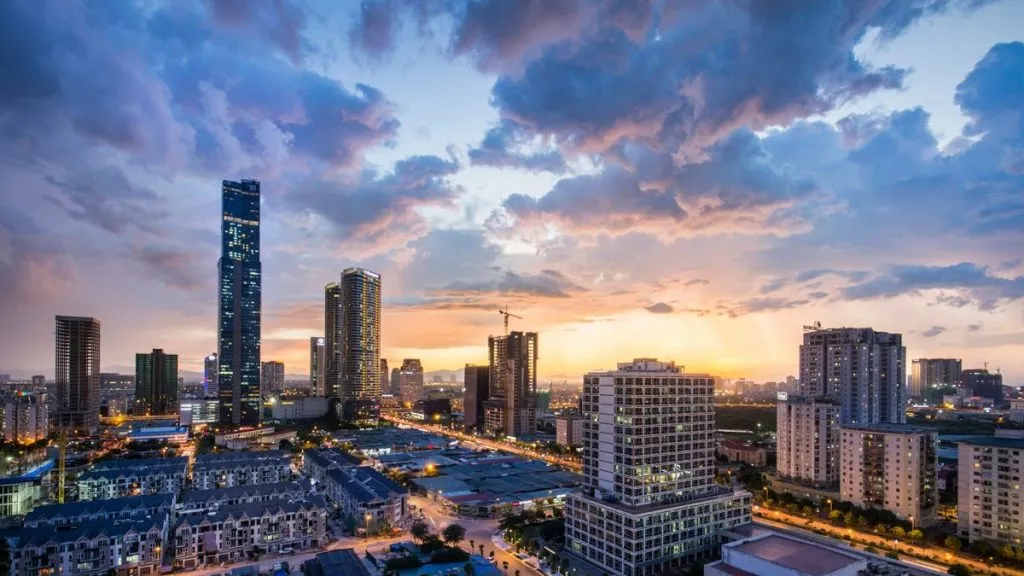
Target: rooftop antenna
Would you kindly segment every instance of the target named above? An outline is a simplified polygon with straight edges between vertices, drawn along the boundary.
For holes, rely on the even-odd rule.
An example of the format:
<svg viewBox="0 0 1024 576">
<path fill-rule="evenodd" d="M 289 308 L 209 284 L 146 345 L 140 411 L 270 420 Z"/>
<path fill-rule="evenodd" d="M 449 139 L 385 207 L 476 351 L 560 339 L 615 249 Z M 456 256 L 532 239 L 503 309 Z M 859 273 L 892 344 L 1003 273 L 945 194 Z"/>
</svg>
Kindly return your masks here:
<svg viewBox="0 0 1024 576">
<path fill-rule="evenodd" d="M 508 333 L 508 328 L 509 318 L 512 317 L 519 319 L 523 319 L 522 317 L 512 313 L 508 312 L 508 306 L 506 305 L 504 309 L 499 309 L 498 312 L 504 316 L 504 332 L 506 336 Z"/>
</svg>

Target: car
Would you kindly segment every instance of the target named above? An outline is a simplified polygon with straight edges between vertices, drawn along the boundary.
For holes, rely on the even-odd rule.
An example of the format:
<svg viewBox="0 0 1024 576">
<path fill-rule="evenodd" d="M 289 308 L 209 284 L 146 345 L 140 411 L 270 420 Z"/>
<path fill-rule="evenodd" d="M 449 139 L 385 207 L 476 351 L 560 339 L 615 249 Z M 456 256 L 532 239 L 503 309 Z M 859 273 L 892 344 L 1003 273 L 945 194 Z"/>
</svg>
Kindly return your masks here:
<svg viewBox="0 0 1024 576">
<path fill-rule="evenodd" d="M 280 554 L 284 555 L 291 554 L 294 552 L 293 548 L 289 547 L 285 547 L 280 549 Z"/>
</svg>

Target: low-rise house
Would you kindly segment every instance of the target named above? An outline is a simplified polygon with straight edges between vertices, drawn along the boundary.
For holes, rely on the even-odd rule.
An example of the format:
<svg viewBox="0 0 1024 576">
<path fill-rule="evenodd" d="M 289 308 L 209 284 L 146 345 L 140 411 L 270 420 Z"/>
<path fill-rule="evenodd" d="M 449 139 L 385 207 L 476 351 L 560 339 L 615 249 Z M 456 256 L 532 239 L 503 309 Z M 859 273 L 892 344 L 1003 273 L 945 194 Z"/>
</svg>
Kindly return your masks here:
<svg viewBox="0 0 1024 576">
<path fill-rule="evenodd" d="M 245 560 L 262 553 L 280 553 L 285 549 L 302 550 L 324 546 L 327 536 L 327 503 L 322 495 L 311 495 L 300 500 L 284 499 L 246 504 L 231 508 L 221 508 L 203 515 L 188 516 L 180 520 L 173 529 L 174 567 L 187 570 L 218 563 Z"/>
<path fill-rule="evenodd" d="M 718 452 L 727 457 L 730 462 L 742 462 L 757 467 L 765 467 L 767 460 L 767 451 L 765 448 L 743 440 L 731 439 L 718 442 Z"/>
<path fill-rule="evenodd" d="M 308 449 L 304 451 L 301 464 L 303 473 L 312 479 L 317 484 L 323 483 L 327 477 L 327 472 L 333 469 L 343 468 L 360 465 L 361 460 L 352 454 L 336 448 L 329 449 Z"/>
<path fill-rule="evenodd" d="M 324 491 L 341 512 L 354 520 L 356 529 L 372 533 L 386 532 L 393 528 L 403 527 L 408 518 L 408 491 L 372 468 L 366 467 L 347 467 L 333 469 L 329 471 L 323 485 Z"/>
<path fill-rule="evenodd" d="M 198 514 L 203 514 L 223 508 L 231 508 L 243 505 L 285 499 L 299 500 L 311 492 L 311 485 L 306 479 L 294 482 L 238 486 L 208 490 L 187 490 L 175 508 L 176 515 L 179 519 L 183 517 Z"/>
<path fill-rule="evenodd" d="M 154 576 L 160 573 L 161 559 L 164 554 L 168 528 L 168 516 L 165 512 L 146 517 L 117 520 L 93 520 L 70 526 L 40 526 L 22 529 L 8 538 L 11 565 L 10 574 L 14 576 L 43 576 L 47 575 L 106 576 L 113 574 L 120 576 Z"/>
<path fill-rule="evenodd" d="M 155 494 L 149 495 L 48 505 L 35 508 L 26 515 L 24 522 L 26 528 L 70 525 L 94 521 L 114 521 L 132 518 L 137 519 L 162 513 L 169 514 L 173 511 L 176 497 L 174 494 Z"/>
<path fill-rule="evenodd" d="M 193 489 L 206 490 L 237 486 L 278 483 L 291 481 L 292 475 L 289 455 L 281 450 L 262 452 L 232 452 L 197 456 L 193 471 Z"/>
<path fill-rule="evenodd" d="M 178 494 L 184 489 L 186 481 L 187 457 L 172 457 L 170 458 L 122 460 L 106 461 L 92 465 L 91 469 L 78 476 L 76 483 L 79 500 L 92 500 L 161 493 Z"/>
</svg>

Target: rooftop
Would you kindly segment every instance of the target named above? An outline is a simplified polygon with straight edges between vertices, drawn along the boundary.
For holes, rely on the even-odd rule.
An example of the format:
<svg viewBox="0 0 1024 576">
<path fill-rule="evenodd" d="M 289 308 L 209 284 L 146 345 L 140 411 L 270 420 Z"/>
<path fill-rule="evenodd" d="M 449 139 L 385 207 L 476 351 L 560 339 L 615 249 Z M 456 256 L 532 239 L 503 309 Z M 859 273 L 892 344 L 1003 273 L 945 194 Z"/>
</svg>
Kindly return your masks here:
<svg viewBox="0 0 1024 576">
<path fill-rule="evenodd" d="M 120 520 L 99 520 L 83 522 L 73 527 L 50 525 L 24 528 L 16 532 L 13 537 L 16 541 L 11 548 L 15 550 L 30 547 L 37 547 L 49 544 L 59 544 L 76 541 L 81 538 L 92 539 L 104 535 L 111 539 L 121 537 L 130 532 L 147 532 L 154 529 L 161 532 L 168 519 L 167 513 L 160 512 L 143 518 L 131 518 Z"/>
<path fill-rule="evenodd" d="M 864 562 L 861 558 L 832 549 L 807 541 L 772 533 L 767 535 L 739 542 L 725 547 L 737 552 L 748 555 L 809 576 L 826 576 L 853 564 Z M 724 558 L 728 562 L 728 555 Z"/>
<path fill-rule="evenodd" d="M 310 509 L 326 509 L 328 505 L 323 495 L 313 494 L 300 499 L 290 498 L 280 498 L 266 501 L 242 504 L 235 506 L 221 508 L 210 512 L 203 516 L 195 515 L 184 517 L 178 522 L 177 526 L 187 525 L 192 526 L 199 525 L 207 521 L 212 523 L 221 522 L 229 518 L 256 517 L 283 513 L 287 514 Z"/>
<path fill-rule="evenodd" d="M 319 553 L 311 563 L 313 567 L 311 572 L 317 576 L 371 576 L 369 572 L 359 557 L 351 547 L 346 549 L 334 550 Z"/>
<path fill-rule="evenodd" d="M 993 436 L 976 436 L 961 440 L 957 443 L 962 444 L 1003 448 L 1024 449 L 1024 438 L 999 437 Z"/>
<path fill-rule="evenodd" d="M 92 465 L 92 470 L 129 470 L 149 468 L 172 467 L 180 467 L 184 468 L 187 464 L 188 458 L 181 455 L 181 457 L 148 458 L 134 459 L 119 459 L 105 460 L 97 462 Z"/>
<path fill-rule="evenodd" d="M 882 423 L 867 425 L 846 425 L 841 427 L 842 429 L 858 431 L 892 434 L 914 434 L 937 433 L 937 429 L 933 428 L 903 424 Z"/>
<path fill-rule="evenodd" d="M 212 501 L 231 500 L 246 497 L 260 497 L 277 495 L 304 494 L 308 492 L 310 488 L 308 481 L 301 480 L 293 482 L 273 483 L 236 486 L 205 490 L 189 490 L 184 493 L 180 503 L 187 504 L 204 503 Z"/>
<path fill-rule="evenodd" d="M 154 494 L 149 495 L 125 497 L 119 498 L 46 505 L 37 507 L 29 512 L 25 518 L 25 524 L 50 523 L 60 523 L 65 520 L 69 521 L 82 517 L 86 517 L 97 514 L 112 514 L 119 513 L 127 515 L 148 511 L 164 509 L 170 510 L 174 502 L 174 494 Z"/>
</svg>

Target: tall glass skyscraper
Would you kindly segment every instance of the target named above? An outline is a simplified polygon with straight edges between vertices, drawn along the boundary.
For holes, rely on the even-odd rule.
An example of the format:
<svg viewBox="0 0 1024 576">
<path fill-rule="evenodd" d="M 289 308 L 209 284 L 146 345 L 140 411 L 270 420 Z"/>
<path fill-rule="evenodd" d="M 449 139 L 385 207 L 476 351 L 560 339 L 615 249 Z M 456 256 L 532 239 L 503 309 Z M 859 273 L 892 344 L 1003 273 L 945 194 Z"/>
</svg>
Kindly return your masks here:
<svg viewBox="0 0 1024 576">
<path fill-rule="evenodd" d="M 346 422 L 363 422 L 376 420 L 379 416 L 381 389 L 380 362 L 380 350 L 381 278 L 379 274 L 360 268 L 348 268 L 343 271 L 338 286 L 341 292 L 339 321 L 335 324 L 339 331 L 335 340 L 340 346 L 340 385 L 338 391 L 339 407 L 341 419 Z"/>
<path fill-rule="evenodd" d="M 260 183 L 254 180 L 230 181 L 224 180 L 222 186 L 222 253 L 218 264 L 219 282 L 218 343 L 218 395 L 220 402 L 220 422 L 225 425 L 254 426 L 259 425 L 261 412 L 260 379 L 261 303 L 260 220 Z"/>
</svg>

